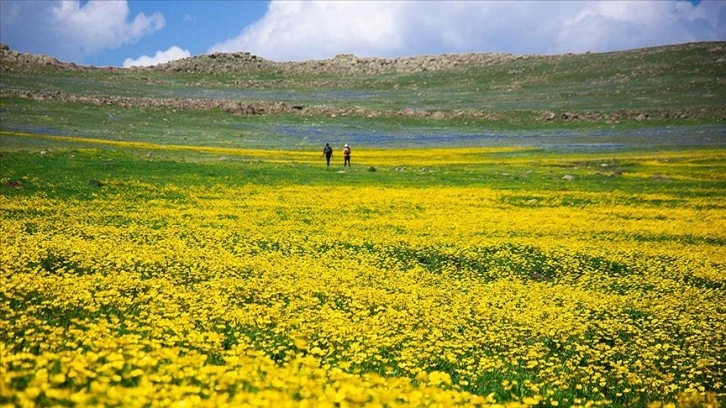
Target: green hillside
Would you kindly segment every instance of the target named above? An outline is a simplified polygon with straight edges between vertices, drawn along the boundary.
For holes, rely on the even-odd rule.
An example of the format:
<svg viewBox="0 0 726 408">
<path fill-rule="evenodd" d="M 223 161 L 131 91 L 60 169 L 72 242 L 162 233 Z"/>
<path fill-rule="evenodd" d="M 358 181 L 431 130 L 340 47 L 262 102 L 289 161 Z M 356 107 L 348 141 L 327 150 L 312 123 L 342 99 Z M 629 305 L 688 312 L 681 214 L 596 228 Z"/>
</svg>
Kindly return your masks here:
<svg viewBox="0 0 726 408">
<path fill-rule="evenodd" d="M 521 56 L 501 54 L 475 54 L 424 56 L 392 59 L 362 58 L 343 55 L 329 60 L 292 63 L 271 62 L 248 54 L 216 54 L 194 57 L 149 68 L 103 68 L 75 66 L 46 57 L 21 54 L 3 47 L 0 66 L 1 128 L 7 130 L 193 144 L 212 143 L 237 147 L 292 146 L 305 147 L 331 138 L 355 140 L 359 144 L 376 144 L 382 141 L 358 136 L 368 130 L 391 135 L 389 139 L 410 139 L 412 134 L 456 134 L 473 135 L 502 132 L 542 130 L 599 132 L 626 129 L 707 126 L 710 140 L 723 138 L 720 130 L 726 114 L 726 42 L 706 42 L 616 52 L 537 56 Z M 454 144 L 468 144 L 457 139 Z"/>
</svg>

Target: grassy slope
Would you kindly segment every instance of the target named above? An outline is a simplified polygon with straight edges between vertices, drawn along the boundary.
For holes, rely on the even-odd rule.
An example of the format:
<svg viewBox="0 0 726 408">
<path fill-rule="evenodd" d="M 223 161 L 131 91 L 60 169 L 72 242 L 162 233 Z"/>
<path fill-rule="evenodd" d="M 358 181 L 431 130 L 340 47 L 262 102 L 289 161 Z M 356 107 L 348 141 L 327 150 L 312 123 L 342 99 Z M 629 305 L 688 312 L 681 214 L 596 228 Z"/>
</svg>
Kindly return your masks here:
<svg viewBox="0 0 726 408">
<path fill-rule="evenodd" d="M 525 129 L 535 127 L 610 127 L 604 123 L 571 123 L 538 121 L 542 111 L 612 113 L 624 110 L 654 112 L 665 110 L 691 110 L 723 108 L 726 92 L 723 82 L 726 72 L 726 61 L 718 50 L 722 43 L 700 43 L 611 53 L 522 58 L 511 61 L 457 71 L 427 71 L 410 74 L 391 73 L 373 76 L 361 74 L 332 74 L 287 75 L 278 70 L 265 71 L 257 70 L 241 74 L 221 73 L 214 74 L 143 72 L 75 72 L 46 68 L 18 73 L 4 73 L 0 82 L 4 90 L 64 92 L 70 94 L 110 96 L 168 98 L 223 98 L 248 102 L 263 101 L 283 101 L 289 104 L 320 105 L 349 109 L 360 107 L 381 112 L 389 112 L 412 108 L 431 112 L 469 110 L 490 112 L 493 116 L 487 119 L 435 120 L 428 118 L 383 118 L 372 122 L 386 122 L 384 126 L 444 126 L 451 128 Z M 23 123 L 22 101 L 4 97 L 2 105 L 4 128 Z M 75 127 L 85 124 L 89 130 L 108 125 L 98 118 L 88 118 L 86 110 L 71 104 L 58 104 L 68 118 L 81 111 Z M 661 126 L 700 123 L 720 123 L 720 116 L 707 114 L 699 119 L 689 118 L 649 121 L 647 125 Z M 199 121 L 193 113 L 176 112 L 172 118 L 184 128 L 188 121 Z M 154 123 L 162 119 L 156 112 L 149 112 L 148 116 Z M 133 111 L 128 118 L 129 124 L 140 123 Z M 642 126 L 646 124 L 627 122 L 623 126 Z M 94 111 L 103 111 L 101 107 L 92 107 Z M 66 130 L 61 122 L 58 130 Z M 364 115 L 360 120 L 370 122 Z"/>
</svg>

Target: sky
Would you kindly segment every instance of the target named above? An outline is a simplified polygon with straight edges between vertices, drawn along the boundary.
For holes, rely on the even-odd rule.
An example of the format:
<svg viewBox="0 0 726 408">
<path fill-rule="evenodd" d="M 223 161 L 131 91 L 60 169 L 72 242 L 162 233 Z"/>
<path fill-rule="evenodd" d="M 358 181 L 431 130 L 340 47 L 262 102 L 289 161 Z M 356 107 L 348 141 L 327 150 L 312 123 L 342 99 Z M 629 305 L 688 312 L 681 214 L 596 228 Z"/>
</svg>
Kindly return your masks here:
<svg viewBox="0 0 726 408">
<path fill-rule="evenodd" d="M 115 66 L 152 65 L 186 57 L 218 52 L 247 52 L 277 62 L 328 59 L 340 54 L 387 58 L 449 53 L 492 52 L 516 54 L 545 54 L 603 52 L 699 41 L 726 41 L 726 0 L 625 0 L 583 1 L 466 0 L 462 1 L 366 0 L 274 0 L 270 1 L 198 0 L 0 0 L 0 41 L 17 51 L 48 55 L 63 61 L 86 65 Z"/>
</svg>

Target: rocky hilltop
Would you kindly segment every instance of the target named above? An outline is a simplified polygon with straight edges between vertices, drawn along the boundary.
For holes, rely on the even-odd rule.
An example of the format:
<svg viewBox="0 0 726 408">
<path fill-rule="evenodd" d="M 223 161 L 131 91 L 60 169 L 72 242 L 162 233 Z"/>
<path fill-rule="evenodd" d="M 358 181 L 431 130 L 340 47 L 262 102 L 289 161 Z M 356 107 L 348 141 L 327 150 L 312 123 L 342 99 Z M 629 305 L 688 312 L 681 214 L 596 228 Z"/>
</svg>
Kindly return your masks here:
<svg viewBox="0 0 726 408">
<path fill-rule="evenodd" d="M 181 72 L 196 73 L 226 73 L 243 72 L 257 70 L 275 70 L 294 75 L 319 74 L 352 74 L 373 75 L 390 72 L 399 73 L 414 73 L 426 71 L 449 71 L 474 66 L 480 66 L 520 59 L 534 58 L 529 56 L 517 56 L 509 54 L 492 53 L 446 54 L 431 56 L 421 56 L 394 58 L 363 58 L 350 54 L 342 54 L 330 59 L 305 61 L 301 62 L 274 62 L 246 53 L 215 53 L 206 55 L 191 57 L 149 67 L 138 67 L 130 68 L 131 71 Z"/>
<path fill-rule="evenodd" d="M 448 71 L 475 66 L 481 66 L 521 59 L 542 58 L 558 58 L 541 56 L 522 56 L 500 53 L 479 53 L 428 55 L 394 58 L 363 58 L 350 54 L 342 54 L 330 59 L 295 62 L 273 62 L 246 52 L 226 53 L 214 53 L 190 57 L 148 67 L 136 67 L 126 68 L 89 66 L 63 62 L 49 56 L 23 53 L 12 50 L 5 44 L 0 44 L 0 60 L 3 70 L 12 72 L 20 70 L 44 67 L 82 71 L 93 70 L 143 72 L 160 72 L 211 73 L 235 73 L 266 70 L 273 70 L 295 75 L 316 74 L 324 73 L 337 74 L 341 73 L 371 75 L 389 72 L 402 73 L 414 73 L 426 71 Z"/>
<path fill-rule="evenodd" d="M 21 53 L 11 49 L 5 43 L 0 43 L 0 71 L 4 72 L 29 71 L 36 70 L 42 68 L 51 68 L 73 70 L 79 71 L 96 70 L 118 70 L 121 68 L 100 67 L 80 65 L 73 63 L 62 62 L 55 58 L 45 55 L 39 54 Z"/>
<path fill-rule="evenodd" d="M 148 67 L 121 68 L 117 67 L 99 67 L 63 62 L 46 55 L 38 55 L 18 52 L 11 49 L 5 44 L 0 44 L 0 68 L 4 71 L 19 71 L 45 67 L 84 71 L 92 70 L 140 72 L 201 73 L 211 74 L 234 73 L 245 73 L 257 71 L 272 71 L 292 75 L 342 74 L 355 75 L 375 75 L 385 73 L 408 74 L 429 71 L 451 71 L 517 61 L 542 61 L 561 62 L 578 54 L 542 55 L 518 55 L 502 53 L 477 53 L 426 55 L 392 58 L 360 57 L 350 54 L 342 54 L 329 59 L 294 62 L 274 62 L 246 52 L 224 53 L 214 53 L 190 57 Z M 660 53 L 667 49 L 671 51 L 682 50 L 700 46 L 701 42 L 668 46 L 647 48 L 616 52 L 625 57 L 644 57 Z M 717 63 L 726 63 L 726 43 L 713 43 L 708 52 L 719 57 Z"/>
</svg>

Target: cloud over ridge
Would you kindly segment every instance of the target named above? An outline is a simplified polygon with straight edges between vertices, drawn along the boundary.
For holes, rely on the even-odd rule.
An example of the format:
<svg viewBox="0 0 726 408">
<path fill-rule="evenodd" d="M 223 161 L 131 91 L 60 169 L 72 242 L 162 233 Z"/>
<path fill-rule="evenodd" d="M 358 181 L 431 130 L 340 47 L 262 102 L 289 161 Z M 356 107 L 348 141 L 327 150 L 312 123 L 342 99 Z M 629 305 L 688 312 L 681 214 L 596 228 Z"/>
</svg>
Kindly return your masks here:
<svg viewBox="0 0 726 408">
<path fill-rule="evenodd" d="M 136 59 L 126 58 L 123 63 L 123 67 L 126 68 L 134 66 L 151 66 L 161 64 L 179 59 L 186 58 L 191 56 L 190 52 L 177 46 L 173 46 L 165 51 L 158 51 L 152 56 L 142 56 Z"/>
<path fill-rule="evenodd" d="M 247 51 L 265 58 L 279 61 L 329 58 L 344 52 L 364 56 L 389 57 L 428 54 L 475 52 L 504 52 L 518 54 L 546 54 L 593 51 L 600 52 L 685 42 L 719 40 L 726 40 L 726 2 L 703 1 L 696 5 L 685 0 L 583 1 L 552 2 L 530 1 L 407 1 L 403 2 L 335 1 L 310 0 L 306 1 L 273 0 L 263 18 L 245 29 L 237 36 L 214 44 L 208 52 L 226 52 Z"/>
</svg>

